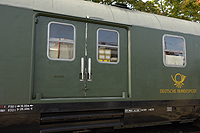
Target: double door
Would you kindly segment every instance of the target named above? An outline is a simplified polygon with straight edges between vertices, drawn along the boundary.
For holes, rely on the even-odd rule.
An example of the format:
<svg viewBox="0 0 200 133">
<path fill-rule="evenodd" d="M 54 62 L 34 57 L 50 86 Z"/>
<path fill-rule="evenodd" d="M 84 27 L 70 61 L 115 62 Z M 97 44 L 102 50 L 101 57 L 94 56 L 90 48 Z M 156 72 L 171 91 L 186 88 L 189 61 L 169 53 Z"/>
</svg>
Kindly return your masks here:
<svg viewBox="0 0 200 133">
<path fill-rule="evenodd" d="M 36 97 L 37 93 L 40 94 L 42 99 L 69 98 L 97 98 L 95 97 L 103 98 L 122 97 L 122 94 L 127 92 L 128 75 L 127 70 L 127 29 L 122 28 L 91 23 L 59 19 L 39 16 L 36 26 L 34 52 L 34 69 L 33 92 L 33 98 Z"/>
</svg>

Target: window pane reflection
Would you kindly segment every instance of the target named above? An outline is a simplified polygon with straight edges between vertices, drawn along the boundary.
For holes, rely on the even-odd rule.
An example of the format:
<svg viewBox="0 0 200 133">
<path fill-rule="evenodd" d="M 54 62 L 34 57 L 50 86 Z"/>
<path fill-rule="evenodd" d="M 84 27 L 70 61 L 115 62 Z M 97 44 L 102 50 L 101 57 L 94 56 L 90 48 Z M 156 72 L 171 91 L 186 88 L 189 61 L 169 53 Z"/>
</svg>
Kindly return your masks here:
<svg viewBox="0 0 200 133">
<path fill-rule="evenodd" d="M 184 49 L 184 40 L 181 38 L 170 37 L 166 36 L 165 39 L 165 43 L 166 49 L 170 50 L 174 50 L 183 51 Z"/>
<path fill-rule="evenodd" d="M 170 66 L 174 67 L 179 66 L 177 67 L 182 67 L 186 65 L 186 58 L 185 45 L 185 41 L 183 37 L 179 36 L 168 35 L 164 35 L 163 45 L 164 49 L 164 62 L 166 66 Z"/>
<path fill-rule="evenodd" d="M 69 43 L 51 42 L 48 44 L 50 44 L 49 55 L 51 58 L 55 58 L 68 59 L 72 59 L 74 54 L 73 51 L 74 53 L 74 44 Z"/>
<path fill-rule="evenodd" d="M 99 29 L 98 32 L 98 52 L 97 50 L 98 54 L 98 61 L 101 62 L 108 62 L 106 63 L 112 62 L 110 63 L 114 62 L 118 62 L 119 61 L 118 57 L 119 55 L 118 51 L 119 52 L 118 32 L 116 31 L 104 29 Z"/>
<path fill-rule="evenodd" d="M 61 59 L 68 60 L 72 60 L 74 57 L 75 44 L 74 41 L 74 27 L 71 25 L 61 23 L 51 22 L 49 25 L 49 35 L 48 52 L 48 56 L 50 59 L 63 60 Z"/>
</svg>

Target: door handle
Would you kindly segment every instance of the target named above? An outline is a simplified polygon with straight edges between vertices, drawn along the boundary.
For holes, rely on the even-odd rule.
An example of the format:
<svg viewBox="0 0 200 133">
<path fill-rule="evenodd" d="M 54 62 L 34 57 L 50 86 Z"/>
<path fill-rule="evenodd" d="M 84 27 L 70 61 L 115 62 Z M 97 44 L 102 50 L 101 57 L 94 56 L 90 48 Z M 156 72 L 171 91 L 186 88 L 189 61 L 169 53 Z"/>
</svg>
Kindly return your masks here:
<svg viewBox="0 0 200 133">
<path fill-rule="evenodd" d="M 81 71 L 80 76 L 81 74 L 80 81 L 82 81 L 84 80 L 84 58 L 82 56 L 81 61 Z"/>
<path fill-rule="evenodd" d="M 92 81 L 92 77 L 90 76 L 92 75 L 91 70 L 91 58 L 88 58 L 88 81 Z"/>
</svg>

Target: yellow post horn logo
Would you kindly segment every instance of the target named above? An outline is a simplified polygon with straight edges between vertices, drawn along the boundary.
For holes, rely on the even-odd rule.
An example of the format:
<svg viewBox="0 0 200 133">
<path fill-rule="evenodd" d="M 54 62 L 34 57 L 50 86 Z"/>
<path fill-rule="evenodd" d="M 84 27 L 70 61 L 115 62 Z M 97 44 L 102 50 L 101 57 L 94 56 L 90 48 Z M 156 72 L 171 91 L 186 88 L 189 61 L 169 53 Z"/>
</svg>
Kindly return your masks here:
<svg viewBox="0 0 200 133">
<path fill-rule="evenodd" d="M 183 83 L 186 77 L 186 76 L 183 75 L 179 73 L 177 73 L 174 77 L 174 79 L 172 75 L 171 74 L 172 79 L 175 83 L 174 86 L 175 84 L 177 88 L 180 88 L 185 84 Z M 176 77 L 179 75 L 181 78 L 181 80 L 179 81 L 176 80 Z"/>
</svg>

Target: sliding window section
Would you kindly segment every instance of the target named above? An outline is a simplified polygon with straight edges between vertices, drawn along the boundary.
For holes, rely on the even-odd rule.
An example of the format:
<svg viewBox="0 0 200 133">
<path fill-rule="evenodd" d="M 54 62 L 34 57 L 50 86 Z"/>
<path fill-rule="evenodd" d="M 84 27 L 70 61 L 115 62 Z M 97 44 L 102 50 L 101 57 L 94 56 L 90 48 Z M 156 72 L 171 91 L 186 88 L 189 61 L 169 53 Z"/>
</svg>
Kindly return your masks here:
<svg viewBox="0 0 200 133">
<path fill-rule="evenodd" d="M 185 67 L 186 65 L 186 45 L 185 40 L 184 38 L 180 36 L 170 35 L 165 34 L 163 37 L 163 61 L 165 66 L 170 67 Z"/>
</svg>

